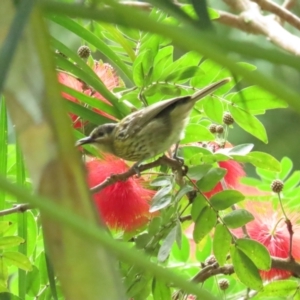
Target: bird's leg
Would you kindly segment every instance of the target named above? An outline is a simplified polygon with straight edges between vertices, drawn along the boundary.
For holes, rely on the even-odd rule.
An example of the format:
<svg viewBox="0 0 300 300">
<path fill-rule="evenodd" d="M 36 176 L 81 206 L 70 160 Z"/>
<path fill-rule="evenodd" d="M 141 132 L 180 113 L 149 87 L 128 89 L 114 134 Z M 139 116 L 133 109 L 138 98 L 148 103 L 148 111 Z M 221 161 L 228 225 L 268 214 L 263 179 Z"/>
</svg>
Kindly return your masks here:
<svg viewBox="0 0 300 300">
<path fill-rule="evenodd" d="M 179 142 L 178 141 L 175 145 L 175 148 L 173 154 L 173 159 L 174 159 L 182 163 L 183 166 L 184 163 L 184 159 L 181 157 L 180 157 L 177 155 L 178 153 Z"/>
</svg>

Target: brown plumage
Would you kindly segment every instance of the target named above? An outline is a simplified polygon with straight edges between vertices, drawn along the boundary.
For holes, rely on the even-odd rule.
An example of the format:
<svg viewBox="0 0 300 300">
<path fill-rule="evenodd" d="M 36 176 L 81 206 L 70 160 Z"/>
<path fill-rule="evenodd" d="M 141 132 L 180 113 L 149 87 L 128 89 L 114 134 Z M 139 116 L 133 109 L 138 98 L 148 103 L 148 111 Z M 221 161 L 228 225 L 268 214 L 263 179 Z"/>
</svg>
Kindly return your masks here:
<svg viewBox="0 0 300 300">
<path fill-rule="evenodd" d="M 185 128 L 189 120 L 189 116 L 195 103 L 230 81 L 230 78 L 225 78 L 202 89 L 190 96 L 183 96 L 155 103 L 138 111 L 132 113 L 125 117 L 118 123 L 110 123 L 101 125 L 93 130 L 88 137 L 78 140 L 76 145 L 93 144 L 98 147 L 101 151 L 111 153 L 126 160 L 140 162 L 165 152 L 174 144 L 178 143 L 183 137 Z"/>
</svg>

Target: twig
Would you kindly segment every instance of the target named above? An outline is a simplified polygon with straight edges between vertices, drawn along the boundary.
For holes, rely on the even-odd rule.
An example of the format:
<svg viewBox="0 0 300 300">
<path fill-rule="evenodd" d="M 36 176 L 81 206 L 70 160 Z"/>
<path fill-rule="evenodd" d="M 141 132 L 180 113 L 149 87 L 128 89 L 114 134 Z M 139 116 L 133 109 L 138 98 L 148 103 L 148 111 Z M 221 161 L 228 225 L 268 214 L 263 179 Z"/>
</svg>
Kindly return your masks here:
<svg viewBox="0 0 300 300">
<path fill-rule="evenodd" d="M 217 264 L 219 263 L 215 263 L 211 265 L 209 265 L 204 268 L 197 274 L 191 280 L 198 283 L 203 282 L 209 278 L 216 275 L 222 274 L 226 275 L 230 275 L 234 273 L 234 270 L 233 265 L 230 265 L 228 264 L 221 267 Z"/>
<path fill-rule="evenodd" d="M 266 0 L 250 0 L 253 2 L 257 3 L 262 9 L 270 12 L 276 15 L 291 25 L 299 30 L 300 30 L 300 19 L 296 15 L 292 13 L 287 9 L 279 5 L 272 1 Z"/>
<path fill-rule="evenodd" d="M 235 17 L 233 15 L 219 11 L 221 17 L 215 20 L 218 22 L 228 26 L 234 27 L 249 33 L 264 35 L 269 40 L 275 45 L 288 52 L 298 56 L 300 55 L 300 38 L 292 34 L 281 26 L 274 18 L 273 16 L 264 16 L 261 14 L 261 10 L 257 3 L 253 2 L 249 0 L 222 0 L 225 2 L 234 10 L 238 11 L 239 15 Z M 298 23 L 294 17 L 294 22 Z"/>
<path fill-rule="evenodd" d="M 188 216 L 184 216 L 179 218 L 180 222 L 182 222 L 182 223 L 186 221 L 192 220 L 192 216 L 190 215 L 186 215 Z"/>
<path fill-rule="evenodd" d="M 0 216 L 3 216 L 15 213 L 23 213 L 29 209 L 30 209 L 30 208 L 29 204 L 17 204 L 15 205 L 11 208 L 0 211 Z"/>
<path fill-rule="evenodd" d="M 142 165 L 138 167 L 139 172 L 153 168 L 162 165 L 167 165 L 176 170 L 178 174 L 179 177 L 181 177 L 183 172 L 182 167 L 182 163 L 177 160 L 170 158 L 166 156 L 162 156 L 155 161 L 147 164 Z M 102 182 L 89 190 L 93 193 L 99 192 L 108 186 L 113 184 L 117 182 L 118 181 L 124 181 L 128 179 L 130 177 L 137 174 L 137 172 L 136 168 L 130 168 L 129 170 L 123 173 L 117 174 L 113 174 L 107 178 Z"/>
<path fill-rule="evenodd" d="M 293 236 L 294 232 L 293 230 L 293 226 L 290 220 L 287 216 L 284 209 L 282 202 L 281 195 L 280 197 L 280 192 L 276 195 L 278 195 L 278 198 L 283 215 L 284 215 L 285 221 L 290 238 L 289 249 L 289 260 L 291 261 L 295 260 L 294 259 L 292 255 L 292 248 Z"/>
<path fill-rule="evenodd" d="M 153 6 L 151 4 L 144 2 L 128 1 L 121 1 L 120 4 L 131 7 L 139 8 L 147 11 L 151 10 Z"/>
<path fill-rule="evenodd" d="M 222 0 L 226 3 L 234 10 L 239 11 L 239 15 L 230 14 L 230 13 L 222 11 L 218 11 L 220 17 L 216 21 L 220 23 L 240 30 L 249 33 L 259 35 L 263 35 L 275 45 L 284 50 L 295 55 L 300 56 L 300 38 L 292 34 L 281 26 L 281 24 L 272 16 L 262 16 L 260 9 L 261 8 L 271 12 L 296 28 L 300 30 L 300 18 L 287 10 L 294 5 L 294 0 L 286 0 L 283 6 L 280 6 L 268 0 Z M 145 2 L 139 3 L 141 2 L 123 1 L 122 4 L 127 5 L 134 6 L 139 8 L 148 10 L 152 8 L 151 4 Z M 172 2 L 178 6 L 182 5 L 176 1 Z"/>
<path fill-rule="evenodd" d="M 224 25 L 232 27 L 248 33 L 255 34 L 257 35 L 262 33 L 258 30 L 258 29 L 251 26 L 248 26 L 250 25 L 238 15 L 237 15 L 223 11 L 219 10 L 218 9 L 219 17 L 216 21 L 223 24 Z"/>
<path fill-rule="evenodd" d="M 217 264 L 219 263 L 216 263 L 206 266 L 198 273 L 192 278 L 192 281 L 199 283 L 203 283 L 204 281 L 213 276 L 222 274 L 225 275 L 230 275 L 234 273 L 234 269 L 233 265 L 229 264 L 227 264 L 221 267 Z M 271 267 L 277 269 L 289 271 L 296 277 L 300 277 L 300 264 L 292 260 L 292 262 L 289 258 L 285 259 L 271 257 Z"/>
<path fill-rule="evenodd" d="M 293 232 L 293 226 L 290 220 L 291 219 L 286 219 L 285 221 L 287 228 L 290 238 L 289 249 L 289 258 L 290 260 L 294 260 L 292 253 L 293 239 L 294 230 Z"/>
<path fill-rule="evenodd" d="M 282 6 L 283 7 L 290 10 L 290 9 L 294 7 L 296 3 L 296 0 L 285 0 Z"/>
<path fill-rule="evenodd" d="M 300 277 L 300 264 L 293 260 L 288 259 L 290 258 L 285 259 L 277 258 L 272 257 L 272 265 L 271 263 L 272 268 L 283 270 L 290 271 L 293 275 L 294 276 L 298 278 Z"/>
</svg>

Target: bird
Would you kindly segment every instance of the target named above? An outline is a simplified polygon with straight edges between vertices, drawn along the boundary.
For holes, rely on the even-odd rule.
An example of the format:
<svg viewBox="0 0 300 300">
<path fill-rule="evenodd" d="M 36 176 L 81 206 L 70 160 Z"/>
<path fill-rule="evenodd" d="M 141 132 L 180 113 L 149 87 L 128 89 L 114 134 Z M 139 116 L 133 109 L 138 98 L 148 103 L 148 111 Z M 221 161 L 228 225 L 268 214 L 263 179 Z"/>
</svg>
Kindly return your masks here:
<svg viewBox="0 0 300 300">
<path fill-rule="evenodd" d="M 78 140 L 75 145 L 79 146 L 87 144 L 93 144 L 102 152 L 109 153 L 128 161 L 137 162 L 133 165 L 136 167 L 143 161 L 154 157 L 165 152 L 170 149 L 173 144 L 177 145 L 184 136 L 184 130 L 189 121 L 190 114 L 194 106 L 197 101 L 212 93 L 217 89 L 229 82 L 232 78 L 225 78 L 207 86 L 191 95 L 178 97 L 158 102 L 131 113 L 125 117 L 118 123 L 106 123 L 95 128 L 88 136 Z"/>
</svg>

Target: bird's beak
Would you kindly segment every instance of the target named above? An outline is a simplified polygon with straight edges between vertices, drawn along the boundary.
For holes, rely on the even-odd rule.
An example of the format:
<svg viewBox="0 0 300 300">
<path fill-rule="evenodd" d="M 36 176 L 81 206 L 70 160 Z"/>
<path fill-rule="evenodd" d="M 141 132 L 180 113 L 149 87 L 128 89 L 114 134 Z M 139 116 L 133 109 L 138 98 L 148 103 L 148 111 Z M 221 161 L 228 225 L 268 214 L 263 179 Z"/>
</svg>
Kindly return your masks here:
<svg viewBox="0 0 300 300">
<path fill-rule="evenodd" d="M 88 144 L 93 143 L 93 139 L 89 136 L 87 137 L 83 137 L 85 138 L 80 139 L 77 141 L 76 141 L 75 145 L 76 147 L 79 146 L 86 144 Z"/>
</svg>

